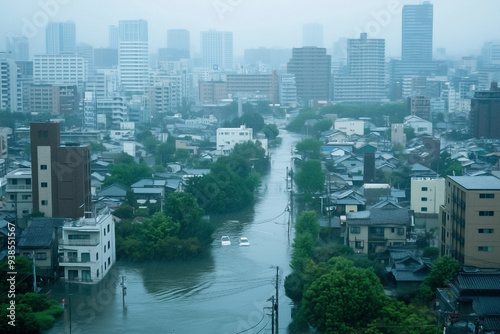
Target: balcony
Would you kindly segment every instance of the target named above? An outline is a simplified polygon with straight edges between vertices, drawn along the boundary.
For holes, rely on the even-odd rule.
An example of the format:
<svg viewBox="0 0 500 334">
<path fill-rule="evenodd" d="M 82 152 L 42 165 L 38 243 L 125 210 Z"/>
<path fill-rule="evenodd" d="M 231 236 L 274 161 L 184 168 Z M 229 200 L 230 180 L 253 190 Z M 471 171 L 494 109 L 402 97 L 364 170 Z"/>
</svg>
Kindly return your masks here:
<svg viewBox="0 0 500 334">
<path fill-rule="evenodd" d="M 30 185 L 19 185 L 7 184 L 6 190 L 7 192 L 17 190 L 21 190 L 32 191 L 32 186 Z"/>
<path fill-rule="evenodd" d="M 80 259 L 82 258 L 74 257 L 59 257 L 59 263 L 67 263 L 76 264 L 74 263 L 81 264 L 91 264 L 95 262 L 96 261 L 84 260 Z"/>
<path fill-rule="evenodd" d="M 100 244 L 100 240 L 98 239 L 59 239 L 59 245 L 64 246 L 96 246 Z"/>
</svg>

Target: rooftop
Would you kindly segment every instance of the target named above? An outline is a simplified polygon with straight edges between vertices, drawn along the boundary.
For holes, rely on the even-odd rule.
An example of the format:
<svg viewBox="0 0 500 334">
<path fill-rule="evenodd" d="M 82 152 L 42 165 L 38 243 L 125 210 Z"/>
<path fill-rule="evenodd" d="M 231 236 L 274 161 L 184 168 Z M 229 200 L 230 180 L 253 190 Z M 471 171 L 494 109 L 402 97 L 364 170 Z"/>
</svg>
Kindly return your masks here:
<svg viewBox="0 0 500 334">
<path fill-rule="evenodd" d="M 471 190 L 500 190 L 500 181 L 497 177 L 491 176 L 449 176 L 449 178 L 458 184 L 466 189 Z"/>
</svg>

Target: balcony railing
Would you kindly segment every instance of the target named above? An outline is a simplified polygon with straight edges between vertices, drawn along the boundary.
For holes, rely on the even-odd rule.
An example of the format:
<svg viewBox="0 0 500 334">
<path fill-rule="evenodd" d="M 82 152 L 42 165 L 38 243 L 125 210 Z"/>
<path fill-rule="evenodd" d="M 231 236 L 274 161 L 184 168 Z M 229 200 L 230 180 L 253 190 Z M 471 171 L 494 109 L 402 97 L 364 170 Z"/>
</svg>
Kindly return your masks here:
<svg viewBox="0 0 500 334">
<path fill-rule="evenodd" d="M 87 260 L 82 260 L 81 258 L 75 257 L 59 257 L 59 263 L 86 263 L 90 264 L 94 262 L 95 261 Z"/>
<path fill-rule="evenodd" d="M 26 190 L 30 191 L 32 190 L 32 186 L 30 185 L 19 185 L 7 184 L 6 189 L 6 191 L 21 190 Z"/>
<path fill-rule="evenodd" d="M 59 245 L 72 246 L 96 246 L 100 244 L 100 240 L 98 239 L 59 239 Z"/>
</svg>

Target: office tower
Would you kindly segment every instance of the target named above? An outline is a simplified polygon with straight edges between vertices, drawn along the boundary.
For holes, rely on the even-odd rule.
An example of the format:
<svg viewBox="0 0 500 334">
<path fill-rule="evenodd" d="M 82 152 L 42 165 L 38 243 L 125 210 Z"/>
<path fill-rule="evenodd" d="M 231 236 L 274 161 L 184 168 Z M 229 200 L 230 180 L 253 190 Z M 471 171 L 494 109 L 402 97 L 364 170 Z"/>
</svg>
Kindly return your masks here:
<svg viewBox="0 0 500 334">
<path fill-rule="evenodd" d="M 482 56 L 484 64 L 493 65 L 500 65 L 500 40 L 495 41 L 485 42 L 483 47 L 482 50 Z"/>
<path fill-rule="evenodd" d="M 500 269 L 500 250 L 498 238 L 498 218 L 500 203 L 500 180 L 493 176 L 447 176 L 445 183 L 445 198 L 444 205 L 440 206 L 439 219 L 441 230 L 438 234 L 440 236 L 439 240 L 441 256 L 449 255 L 457 260 L 461 266 L 469 266 L 486 269 Z"/>
<path fill-rule="evenodd" d="M 308 24 L 304 24 L 303 27 L 303 41 L 302 46 L 304 47 L 313 46 L 322 48 L 323 46 L 323 25 L 318 23 L 310 23 Z"/>
<path fill-rule="evenodd" d="M 489 91 L 476 91 L 473 98 L 471 99 L 470 118 L 470 124 L 469 126 L 471 135 L 476 138 L 493 138 L 500 139 L 500 130 L 499 126 L 500 122 L 500 89 L 497 82 L 492 82 L 491 87 Z"/>
<path fill-rule="evenodd" d="M 358 104 L 381 103 L 386 99 L 385 86 L 385 39 L 368 39 L 366 33 L 361 33 L 359 39 L 348 39 L 347 48 L 347 73 L 339 75 L 334 79 L 334 101 L 345 103 L 354 103 Z"/>
<path fill-rule="evenodd" d="M 432 61 L 433 35 L 433 6 L 430 2 L 426 1 L 418 5 L 407 5 L 403 6 L 402 17 L 402 49 L 401 60 L 404 62 L 412 62 L 416 63 L 421 62 L 427 62 Z"/>
<path fill-rule="evenodd" d="M 85 43 L 78 43 L 76 46 L 76 55 L 82 57 L 86 62 L 86 66 L 88 70 L 89 74 L 93 72 L 93 65 L 94 49 L 92 45 Z"/>
<path fill-rule="evenodd" d="M 60 54 L 62 55 L 35 55 L 33 59 L 33 79 L 35 84 L 70 84 L 82 86 L 87 80 L 88 69 L 84 58 L 80 56 Z"/>
<path fill-rule="evenodd" d="M 17 61 L 29 61 L 29 45 L 28 38 L 23 36 L 24 37 L 18 36 L 7 36 L 6 39 L 6 50 L 8 54 L 8 57 L 13 59 Z"/>
<path fill-rule="evenodd" d="M 215 70 L 223 69 L 227 70 L 231 70 L 233 66 L 233 33 L 231 32 L 210 30 L 208 31 L 201 32 L 202 66 L 208 68 Z"/>
<path fill-rule="evenodd" d="M 91 211 L 92 207 L 91 199 L 90 166 L 91 159 L 90 154 L 90 146 L 73 143 L 61 144 L 59 123 L 31 123 L 30 130 L 32 164 L 33 196 L 33 212 L 43 212 L 46 217 L 83 218 L 85 211 Z"/>
<path fill-rule="evenodd" d="M 46 54 L 71 54 L 75 52 L 76 48 L 76 32 L 75 23 L 71 21 L 65 22 L 49 22 L 46 28 Z"/>
<path fill-rule="evenodd" d="M 125 92 L 144 92 L 149 80 L 149 66 L 148 43 L 148 23 L 144 20 L 125 20 L 119 22 L 119 74 L 121 86 Z"/>
<path fill-rule="evenodd" d="M 118 67 L 118 49 L 112 48 L 94 48 L 94 54 L 93 58 L 94 62 L 94 69 L 112 69 Z"/>
<path fill-rule="evenodd" d="M 167 31 L 167 60 L 177 61 L 181 59 L 190 59 L 190 31 L 183 29 L 171 29 Z"/>
<path fill-rule="evenodd" d="M 295 80 L 297 88 L 297 96 L 301 103 L 306 105 L 311 101 L 329 101 L 331 62 L 331 56 L 327 55 L 325 48 L 309 47 L 295 48 L 292 51 L 292 57 L 287 65 L 287 73 L 295 75 Z"/>
<path fill-rule="evenodd" d="M 117 26 L 113 25 L 109 26 L 109 48 L 118 49 L 119 47 L 119 30 Z"/>
<path fill-rule="evenodd" d="M 3 55 L 0 55 L 0 110 L 7 110 L 11 112 L 23 111 L 22 99 L 22 95 L 21 74 L 14 59 L 8 58 Z"/>
</svg>

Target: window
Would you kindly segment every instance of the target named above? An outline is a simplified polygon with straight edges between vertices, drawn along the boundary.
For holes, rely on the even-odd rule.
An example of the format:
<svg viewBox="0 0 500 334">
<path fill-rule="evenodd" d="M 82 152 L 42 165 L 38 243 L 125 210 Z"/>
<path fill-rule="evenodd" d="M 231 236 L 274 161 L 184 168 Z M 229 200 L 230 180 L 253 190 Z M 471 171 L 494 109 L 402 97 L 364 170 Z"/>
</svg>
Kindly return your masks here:
<svg viewBox="0 0 500 334">
<path fill-rule="evenodd" d="M 428 191 L 428 187 L 421 187 L 421 191 Z"/>
<path fill-rule="evenodd" d="M 104 245 L 104 253 L 106 253 L 106 245 Z"/>
<path fill-rule="evenodd" d="M 110 265 L 110 257 L 108 257 L 108 265 Z"/>
<path fill-rule="evenodd" d="M 110 249 L 110 241 L 108 241 L 108 249 Z"/>
<path fill-rule="evenodd" d="M 47 254 L 44 252 L 39 252 L 41 253 L 36 253 L 36 260 L 46 260 L 47 258 Z"/>
<path fill-rule="evenodd" d="M 421 201 L 427 201 L 427 197 L 421 197 Z"/>
<path fill-rule="evenodd" d="M 103 229 L 104 236 L 106 236 L 106 229 Z"/>
<path fill-rule="evenodd" d="M 495 249 L 491 246 L 479 246 L 478 249 L 479 252 L 493 252 L 493 249 Z"/>
<path fill-rule="evenodd" d="M 90 253 L 81 253 L 81 262 L 90 262 Z"/>
<path fill-rule="evenodd" d="M 99 253 L 96 253 L 96 261 L 100 260 L 99 259 Z"/>
<path fill-rule="evenodd" d="M 494 233 L 494 229 L 478 229 L 478 233 L 485 234 L 492 234 Z"/>
<path fill-rule="evenodd" d="M 355 241 L 355 248 L 358 249 L 363 249 L 364 247 L 364 241 Z"/>
<path fill-rule="evenodd" d="M 421 211 L 423 212 L 427 212 L 428 208 L 427 210 L 427 207 L 421 207 Z"/>
<path fill-rule="evenodd" d="M 46 200 L 42 200 L 41 203 L 41 205 L 46 206 L 48 205 L 48 201 Z"/>
<path fill-rule="evenodd" d="M 486 198 L 493 199 L 495 196 L 495 194 L 489 194 L 481 193 L 483 194 L 479 194 L 479 198 L 483 199 Z"/>
<path fill-rule="evenodd" d="M 41 182 L 41 186 L 42 188 L 46 188 L 48 186 L 47 182 Z"/>
<path fill-rule="evenodd" d="M 22 195 L 22 200 L 27 200 L 31 198 L 31 195 Z"/>
<path fill-rule="evenodd" d="M 90 235 L 88 234 L 70 234 L 69 236 L 68 234 L 68 239 L 71 240 L 88 240 L 90 239 Z"/>
<path fill-rule="evenodd" d="M 404 228 L 398 228 L 397 230 L 397 234 L 400 235 L 404 235 Z"/>
<path fill-rule="evenodd" d="M 479 211 L 479 216 L 494 216 L 494 211 Z"/>
<path fill-rule="evenodd" d="M 359 234 L 360 232 L 360 227 L 351 227 L 350 230 L 352 234 Z"/>
<path fill-rule="evenodd" d="M 107 227 L 107 231 L 109 234 L 110 230 L 110 224 L 108 224 Z"/>
<path fill-rule="evenodd" d="M 82 279 L 83 281 L 87 281 L 87 282 L 91 281 L 91 274 L 90 270 L 82 270 Z"/>
<path fill-rule="evenodd" d="M 99 269 L 97 269 L 96 273 L 96 277 L 99 277 Z"/>
<path fill-rule="evenodd" d="M 43 170 L 47 170 L 47 165 L 43 164 L 41 166 L 40 164 L 40 169 Z"/>
</svg>

